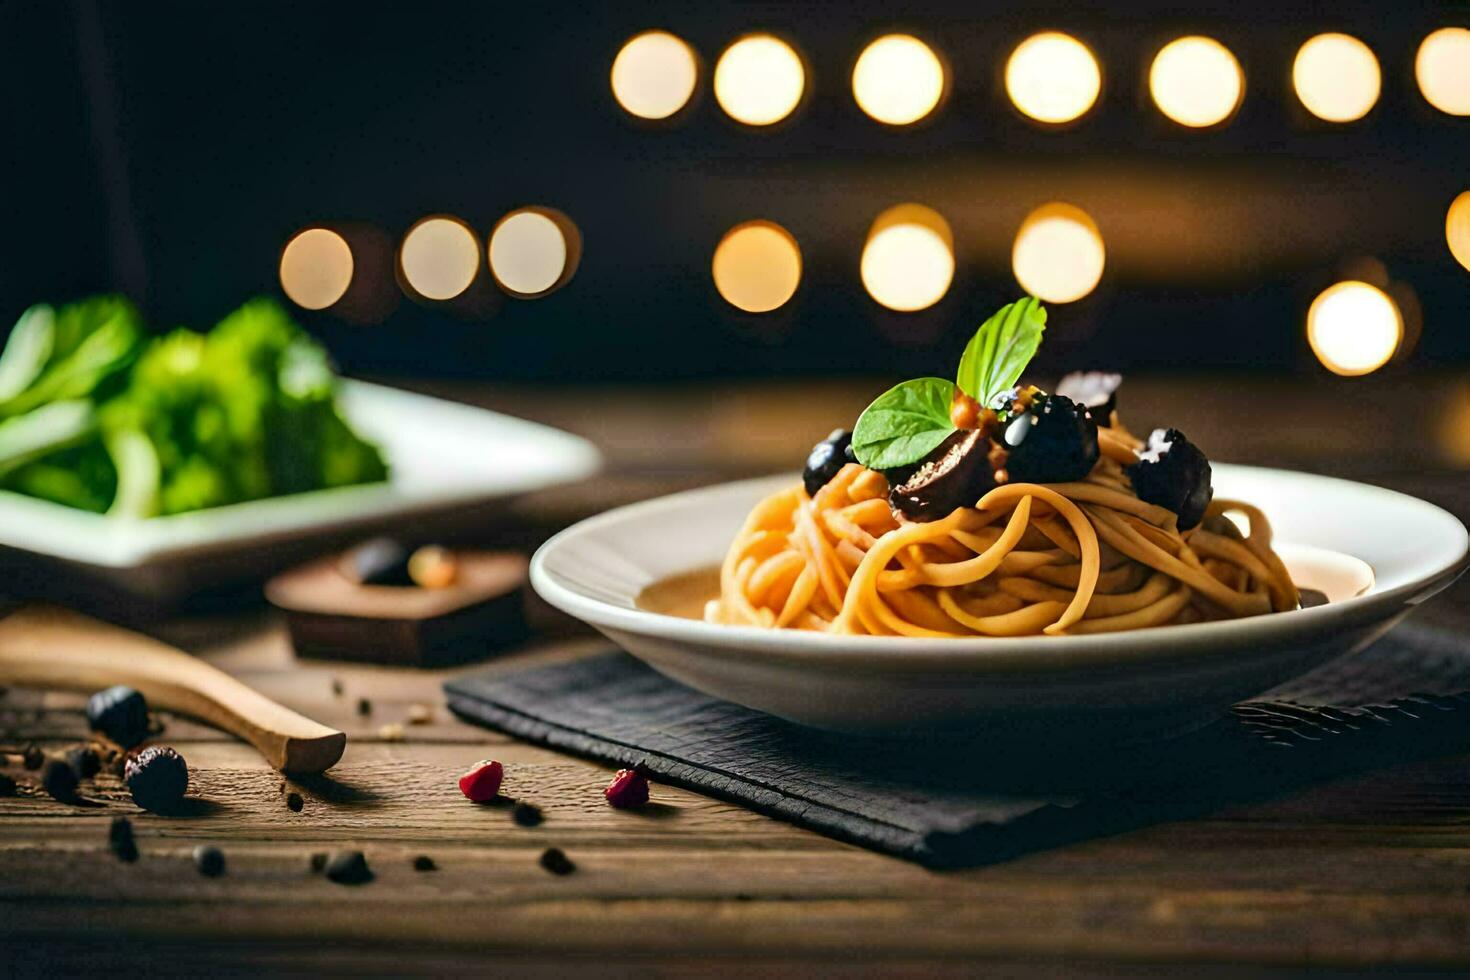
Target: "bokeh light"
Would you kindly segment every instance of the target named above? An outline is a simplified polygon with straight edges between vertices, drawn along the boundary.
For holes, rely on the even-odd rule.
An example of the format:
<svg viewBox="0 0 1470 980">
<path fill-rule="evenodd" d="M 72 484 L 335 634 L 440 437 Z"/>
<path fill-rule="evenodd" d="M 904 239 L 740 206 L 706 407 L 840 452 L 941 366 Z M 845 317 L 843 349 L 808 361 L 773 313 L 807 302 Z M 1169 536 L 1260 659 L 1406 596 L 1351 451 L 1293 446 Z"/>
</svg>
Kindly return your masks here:
<svg viewBox="0 0 1470 980">
<path fill-rule="evenodd" d="M 921 40 L 910 35 L 892 34 L 877 39 L 864 49 L 853 68 L 852 84 L 855 99 L 864 112 L 877 121 L 891 125 L 909 125 L 930 114 L 938 104 L 945 91 L 945 69 L 935 52 Z"/>
<path fill-rule="evenodd" d="M 795 239 L 783 226 L 767 220 L 751 220 L 738 225 L 728 231 L 716 247 L 712 262 L 712 275 L 719 294 L 733 306 L 750 313 L 763 313 L 775 310 L 789 301 L 799 285 L 802 271 L 801 252 Z"/>
<path fill-rule="evenodd" d="M 1005 69 L 1005 83 L 1008 95 L 1017 108 L 1026 115 L 1041 122 L 1057 124 L 1074 120 L 1090 110 L 1099 96 L 1102 79 L 1099 64 L 1087 46 L 1072 36 L 1058 32 L 1043 32 L 1027 38 L 1011 54 Z"/>
<path fill-rule="evenodd" d="M 1447 242 L 1452 255 L 1466 270 L 1470 270 L 1470 189 L 1455 197 L 1447 212 L 1445 230 Z"/>
<path fill-rule="evenodd" d="M 1328 287 L 1313 302 L 1307 315 L 1307 335 L 1310 346 L 1321 363 L 1332 372 L 1345 376 L 1358 376 L 1370 373 L 1388 362 L 1400 344 L 1403 334 L 1402 316 L 1391 298 L 1382 289 L 1362 281 L 1346 280 Z"/>
<path fill-rule="evenodd" d="M 282 289 L 293 302 L 306 309 L 317 310 L 328 308 L 338 302 L 346 292 L 352 280 L 354 269 L 354 258 L 348 242 L 335 231 L 319 227 L 304 230 L 290 240 L 283 251 L 280 263 L 279 274 Z"/>
<path fill-rule="evenodd" d="M 912 203 L 899 205 L 880 214 L 871 228 L 861 257 L 860 272 L 864 287 L 879 304 L 896 311 L 909 312 L 925 309 L 942 299 L 952 283 L 955 267 L 952 232 L 944 218 L 929 207 Z"/>
<path fill-rule="evenodd" d="M 504 216 L 492 230 L 487 249 L 490 270 L 498 285 L 506 292 L 519 298 L 534 298 L 546 295 L 565 284 L 575 270 L 580 250 L 580 236 L 566 215 L 546 208 L 533 207 L 519 209 Z"/>
<path fill-rule="evenodd" d="M 452 299 L 469 288 L 478 273 L 480 262 L 480 249 L 477 237 L 465 223 L 451 217 L 429 217 L 418 222 L 406 234 L 400 247 L 399 262 L 407 285 L 422 298 L 439 301 Z"/>
<path fill-rule="evenodd" d="M 1381 87 L 1381 73 L 1378 61 L 1372 50 L 1358 38 L 1342 33 L 1324 33 L 1311 38 L 1299 49 L 1293 64 L 1292 79 L 1298 98 L 1312 114 L 1326 121 L 1341 123 L 1360 119 L 1371 110 L 1379 98 Z"/>
<path fill-rule="evenodd" d="M 714 74 L 714 90 L 716 99 L 724 111 L 739 122 L 754 126 L 770 125 L 787 117 L 799 104 L 805 88 L 805 71 L 801 58 L 789 44 L 769 34 L 755 34 L 738 39 L 719 57 Z"/>
<path fill-rule="evenodd" d="M 1245 85 L 1243 70 L 1234 55 L 1218 41 L 1205 36 L 1187 36 L 1172 41 L 1160 50 L 1149 69 L 1149 88 L 1155 103 L 1166 116 L 1184 126 L 1198 128 L 1213 126 L 1229 118 L 1241 102 Z"/>
<path fill-rule="evenodd" d="M 1415 61 L 1415 75 L 1424 98 L 1437 109 L 1451 115 L 1470 115 L 1470 29 L 1459 27 L 1447 27 L 1433 32 L 1424 39 L 1418 50 Z"/>
<path fill-rule="evenodd" d="M 1093 219 L 1080 208 L 1061 202 L 1052 202 L 1037 208 L 1026 217 L 1017 233 L 1012 252 L 1012 264 L 1015 277 L 1024 290 L 1049 303 L 1067 303 L 1081 299 L 1093 291 L 1101 278 L 1105 263 L 1105 249 L 1102 237 Z"/>
<path fill-rule="evenodd" d="M 614 60 L 611 71 L 611 86 L 616 100 L 629 113 L 640 118 L 652 120 L 665 119 L 675 114 L 688 103 L 695 89 L 698 71 L 697 60 L 691 47 L 680 38 L 666 31 L 652 30 L 635 36 L 623 46 Z"/>
</svg>

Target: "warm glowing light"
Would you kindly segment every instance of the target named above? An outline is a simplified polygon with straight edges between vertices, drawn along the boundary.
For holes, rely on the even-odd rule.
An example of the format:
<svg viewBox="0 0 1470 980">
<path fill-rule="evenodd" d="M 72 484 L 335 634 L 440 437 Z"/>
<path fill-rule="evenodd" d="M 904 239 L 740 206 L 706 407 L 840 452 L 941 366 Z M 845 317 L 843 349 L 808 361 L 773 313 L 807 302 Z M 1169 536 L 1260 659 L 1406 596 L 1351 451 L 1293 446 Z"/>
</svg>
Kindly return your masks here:
<svg viewBox="0 0 1470 980">
<path fill-rule="evenodd" d="M 1437 109 L 1452 115 L 1470 115 L 1470 28 L 1452 27 L 1435 31 L 1426 37 L 1419 47 L 1415 61 L 1415 72 L 1419 87 L 1426 100 Z"/>
<path fill-rule="evenodd" d="M 1470 189 L 1459 195 L 1450 205 L 1446 218 L 1446 238 L 1451 253 L 1464 268 L 1470 271 Z"/>
<path fill-rule="evenodd" d="M 1352 36 L 1339 33 L 1325 33 L 1309 39 L 1298 51 L 1293 66 L 1293 85 L 1300 100 L 1313 115 L 1330 122 L 1349 122 L 1365 116 L 1377 102 L 1381 87 L 1381 72 L 1376 56 L 1364 42 Z"/>
<path fill-rule="evenodd" d="M 1223 45 L 1211 38 L 1200 36 L 1189 36 L 1174 40 L 1161 49 L 1152 64 L 1149 77 L 1150 91 L 1160 110 L 1171 119 L 1185 126 L 1198 128 L 1212 126 L 1226 120 L 1240 104 L 1244 90 L 1244 73 L 1234 55 Z"/>
<path fill-rule="evenodd" d="M 550 293 L 570 279 L 579 256 L 580 239 L 573 224 L 561 213 L 542 208 L 526 208 L 512 212 L 501 219 L 491 233 L 488 249 L 489 266 L 496 281 L 507 293 L 522 298 L 534 298 Z"/>
<path fill-rule="evenodd" d="M 770 34 L 749 35 L 736 41 L 721 55 L 714 72 L 714 95 L 725 112 L 738 121 L 755 126 L 774 124 L 788 116 L 800 102 L 805 86 L 805 71 L 800 57 L 790 45 Z"/>
<path fill-rule="evenodd" d="M 1377 287 L 1361 281 L 1349 280 L 1334 284 L 1319 294 L 1310 307 L 1307 319 L 1307 336 L 1312 349 L 1323 365 L 1336 374 L 1347 376 L 1365 375 L 1383 366 L 1394 354 L 1403 337 L 1403 321 L 1399 310 L 1390 297 Z"/>
<path fill-rule="evenodd" d="M 464 292 L 472 283 L 479 269 L 480 255 L 477 238 L 465 224 L 453 218 L 431 217 L 422 220 L 411 228 L 405 236 L 400 249 L 400 265 L 407 284 L 422 297 L 432 300 L 449 300 Z"/>
<path fill-rule="evenodd" d="M 879 216 L 871 228 L 861 257 L 860 274 L 865 288 L 878 303 L 890 309 L 903 312 L 922 310 L 938 302 L 951 286 L 955 269 L 952 234 L 948 224 L 936 211 L 918 204 L 903 204 L 890 209 Z"/>
<path fill-rule="evenodd" d="M 1025 291 L 1049 303 L 1073 302 L 1091 293 L 1100 281 L 1105 266 L 1105 247 L 1098 228 L 1089 215 L 1075 206 L 1054 201 L 1036 209 L 1022 222 L 1013 246 L 1012 261 L 1015 277 Z"/>
<path fill-rule="evenodd" d="M 1095 56 L 1084 44 L 1072 36 L 1058 32 L 1045 32 L 1029 37 L 1016 48 L 1006 65 L 1005 82 L 1008 94 L 1018 109 L 1031 118 L 1048 123 L 1064 123 L 1080 117 L 1095 104 L 1101 89 L 1101 71 Z"/>
<path fill-rule="evenodd" d="M 665 119 L 682 109 L 692 96 L 697 80 L 697 62 L 694 52 L 686 42 L 671 33 L 656 30 L 639 34 L 626 43 L 615 58 L 611 71 L 611 86 L 618 103 L 632 115 L 649 120 Z"/>
<path fill-rule="evenodd" d="M 892 125 L 905 125 L 918 121 L 933 111 L 942 97 L 945 86 L 945 69 L 932 49 L 919 39 L 909 35 L 894 34 L 879 38 L 865 48 L 854 67 L 852 81 L 854 97 L 864 112 L 877 121 Z"/>
<path fill-rule="evenodd" d="M 752 220 L 736 226 L 726 233 L 716 248 L 712 263 L 712 274 L 717 290 L 727 302 L 746 312 L 763 313 L 777 309 L 790 300 L 799 285 L 802 269 L 801 253 L 795 238 L 782 226 L 766 220 Z"/>
<path fill-rule="evenodd" d="M 279 272 L 282 289 L 293 302 L 306 309 L 317 310 L 332 306 L 345 294 L 351 282 L 354 269 L 354 259 L 349 245 L 340 234 L 325 228 L 311 228 L 299 233 L 286 245 L 281 258 Z"/>
</svg>

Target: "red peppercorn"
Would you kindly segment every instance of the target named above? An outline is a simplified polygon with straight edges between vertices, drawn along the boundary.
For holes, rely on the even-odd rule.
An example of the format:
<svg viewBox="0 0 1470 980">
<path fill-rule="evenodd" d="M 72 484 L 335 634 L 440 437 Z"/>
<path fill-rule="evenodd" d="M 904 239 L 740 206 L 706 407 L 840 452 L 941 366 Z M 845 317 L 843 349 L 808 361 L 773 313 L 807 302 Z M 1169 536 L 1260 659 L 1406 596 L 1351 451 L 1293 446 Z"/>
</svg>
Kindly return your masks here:
<svg viewBox="0 0 1470 980">
<path fill-rule="evenodd" d="M 608 803 L 615 808 L 624 809 L 632 809 L 640 807 L 649 801 L 649 786 L 646 778 L 633 769 L 623 769 L 618 771 L 611 783 L 605 788 L 604 795 Z"/>
<path fill-rule="evenodd" d="M 477 803 L 483 803 L 494 799 L 497 795 L 503 779 L 503 767 L 499 761 L 483 760 L 476 764 L 459 779 L 459 787 L 466 798 Z"/>
</svg>

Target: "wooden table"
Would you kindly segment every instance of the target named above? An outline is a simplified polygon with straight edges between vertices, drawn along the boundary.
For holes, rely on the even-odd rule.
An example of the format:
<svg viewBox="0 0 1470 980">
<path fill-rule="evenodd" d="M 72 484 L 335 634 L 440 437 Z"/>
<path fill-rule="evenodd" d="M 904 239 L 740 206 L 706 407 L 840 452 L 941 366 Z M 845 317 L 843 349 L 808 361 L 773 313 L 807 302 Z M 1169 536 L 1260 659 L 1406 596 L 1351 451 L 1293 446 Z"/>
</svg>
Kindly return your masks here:
<svg viewBox="0 0 1470 980">
<path fill-rule="evenodd" d="M 656 785 L 650 812 L 615 812 L 601 800 L 608 770 L 456 722 L 444 709 L 439 685 L 450 674 L 296 661 L 275 618 L 260 611 L 172 620 L 156 631 L 293 707 L 350 733 L 348 752 L 329 778 L 289 782 L 306 800 L 299 814 L 287 808 L 281 779 L 244 745 L 183 719 L 169 718 L 164 738 L 190 761 L 199 811 L 184 819 L 139 814 L 115 779 L 100 778 L 96 807 L 68 807 L 33 793 L 0 801 L 0 969 L 25 974 L 107 969 L 199 974 L 264 970 L 439 973 L 512 969 L 534 975 L 817 971 L 889 976 L 960 972 L 1125 975 L 1187 965 L 1193 973 L 1397 966 L 1450 967 L 1470 964 L 1470 758 L 1440 760 L 1338 782 L 1275 802 L 1075 845 L 976 870 L 941 873 L 921 869 L 679 789 Z M 703 403 L 690 390 L 619 395 L 568 396 L 541 416 L 591 432 L 646 415 L 645 437 L 611 445 L 612 479 L 533 501 L 519 512 L 523 542 L 615 500 L 739 472 L 710 459 L 742 441 L 717 406 L 706 419 L 671 406 Z M 1265 452 L 1238 421 L 1196 438 L 1228 458 L 1269 458 L 1363 474 L 1365 464 L 1342 434 L 1273 433 Z M 29 740 L 57 750 L 84 734 L 80 696 L 12 691 L 0 699 L 0 743 Z M 1470 493 L 1449 438 L 1423 450 L 1420 466 L 1388 453 L 1378 478 L 1470 514 Z M 539 803 L 547 819 L 535 829 L 516 826 L 505 807 L 474 807 L 458 794 L 456 775 L 486 756 L 506 764 L 505 792 Z M 494 663 L 498 670 L 605 649 L 602 641 L 551 619 L 525 651 Z M 751 450 L 752 469 L 770 468 L 822 426 L 831 404 L 850 405 L 872 386 L 838 386 L 789 437 Z M 361 847 L 377 877 L 369 885 L 341 887 L 308 869 L 311 853 L 341 847 Z M 107 824 L 115 813 L 133 817 L 142 859 L 122 865 L 108 853 Z M 1421 615 L 1446 626 L 1470 627 L 1470 588 L 1462 583 Z M 189 854 L 201 842 L 223 847 L 229 866 L 221 879 L 200 877 Z M 431 723 L 405 726 L 405 741 L 385 740 L 379 727 L 406 720 L 412 704 L 432 706 Z M 578 868 L 565 878 L 542 871 L 537 858 L 546 846 L 562 847 Z M 1137 402 L 1171 404 L 1179 392 L 1141 385 Z M 459 391 L 480 401 L 517 405 L 520 393 Z M 1208 429 L 1211 409 L 1184 404 L 1195 430 Z M 1283 452 L 1280 439 L 1327 447 L 1317 454 Z M 431 856 L 439 870 L 414 871 L 418 855 Z"/>
</svg>

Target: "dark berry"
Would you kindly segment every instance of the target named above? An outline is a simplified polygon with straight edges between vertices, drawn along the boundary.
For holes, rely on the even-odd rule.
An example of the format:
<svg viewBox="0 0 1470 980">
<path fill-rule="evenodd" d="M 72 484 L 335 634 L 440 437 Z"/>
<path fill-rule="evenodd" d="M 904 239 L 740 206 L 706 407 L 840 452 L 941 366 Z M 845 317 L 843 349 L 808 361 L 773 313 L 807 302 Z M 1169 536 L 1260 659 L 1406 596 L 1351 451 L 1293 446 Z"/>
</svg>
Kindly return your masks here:
<svg viewBox="0 0 1470 980">
<path fill-rule="evenodd" d="M 844 429 L 836 429 L 827 438 L 815 445 L 808 456 L 803 474 L 803 482 L 808 495 L 813 496 L 835 476 L 849 460 L 848 455 L 852 438 L 851 432 Z"/>
<path fill-rule="evenodd" d="M 1007 419 L 998 442 L 1008 453 L 1005 465 L 1011 482 L 1034 483 L 1064 483 L 1084 479 L 1096 463 L 1100 454 L 1096 424 L 1087 408 L 1064 396 L 1052 394 L 1036 396 L 1028 407 Z"/>
<path fill-rule="evenodd" d="M 143 809 L 157 813 L 166 813 L 177 807 L 187 790 L 189 776 L 186 761 L 172 748 L 165 746 L 151 746 L 130 757 L 125 766 L 124 779 L 135 803 Z"/>
<path fill-rule="evenodd" d="M 86 717 L 91 728 L 124 748 L 132 748 L 144 740 L 149 732 L 148 707 L 143 695 L 132 688 L 119 685 L 97 692 L 89 698 L 86 708 Z"/>
<path fill-rule="evenodd" d="M 31 771 L 39 770 L 45 762 L 45 756 L 42 750 L 32 742 L 24 748 L 22 757 L 24 768 Z"/>
<path fill-rule="evenodd" d="M 223 874 L 225 870 L 225 854 L 216 846 L 200 845 L 193 850 L 193 859 L 199 873 L 207 877 L 217 877 Z"/>
<path fill-rule="evenodd" d="M 304 801 L 301 795 L 295 792 L 290 792 L 286 798 L 286 806 L 293 812 L 302 812 L 304 805 Z"/>
<path fill-rule="evenodd" d="M 647 779 L 635 770 L 623 769 L 617 772 L 613 780 L 604 790 L 604 796 L 609 805 L 621 809 L 636 809 L 646 804 L 649 799 L 649 787 Z"/>
<path fill-rule="evenodd" d="M 1069 398 L 1089 409 L 1099 427 L 1110 427 L 1113 414 L 1117 407 L 1117 391 L 1122 381 L 1122 375 L 1117 373 L 1094 371 L 1082 372 L 1073 372 L 1065 376 L 1057 385 L 1055 393 Z"/>
<path fill-rule="evenodd" d="M 46 763 L 42 777 L 42 786 L 51 797 L 62 802 L 74 802 L 77 798 L 78 778 L 72 767 L 62 760 L 54 759 Z"/>
<path fill-rule="evenodd" d="M 68 763 L 72 768 L 79 779 L 89 779 L 97 775 L 101 768 L 101 760 L 95 749 L 90 746 L 79 746 L 68 751 L 66 758 Z"/>
<path fill-rule="evenodd" d="M 17 789 L 17 785 L 14 779 L 4 773 L 0 773 L 0 797 L 12 797 L 16 795 Z"/>
<path fill-rule="evenodd" d="M 892 487 L 889 497 L 891 507 L 914 521 L 931 521 L 946 517 L 958 507 L 972 506 L 987 492 L 995 486 L 994 473 L 989 460 L 990 442 L 981 430 L 960 430 L 947 437 L 912 474 Z"/>
<path fill-rule="evenodd" d="M 131 863 L 137 861 L 139 855 L 133 833 L 132 825 L 128 818 L 121 816 L 114 816 L 111 821 L 109 828 L 109 847 L 117 858 L 126 863 Z"/>
<path fill-rule="evenodd" d="M 560 848 L 552 847 L 543 851 L 539 862 L 544 869 L 553 874 L 560 875 L 566 875 L 575 871 L 576 866 Z"/>
<path fill-rule="evenodd" d="M 1211 467 L 1207 457 L 1178 430 L 1170 428 L 1154 430 L 1144 448 L 1138 452 L 1139 461 L 1125 468 L 1140 499 L 1172 510 L 1178 517 L 1178 528 L 1188 530 L 1199 524 L 1213 496 Z"/>
<path fill-rule="evenodd" d="M 415 871 L 424 872 L 437 870 L 437 865 L 433 859 L 426 855 L 421 855 L 414 858 L 412 865 Z"/>
<path fill-rule="evenodd" d="M 355 850 L 341 850 L 332 853 L 325 866 L 325 874 L 328 879 L 338 884 L 351 885 L 363 884 L 373 879 L 373 875 L 362 852 Z"/>
<path fill-rule="evenodd" d="M 544 819 L 541 809 L 533 804 L 522 802 L 518 802 L 512 810 L 512 819 L 519 827 L 533 827 L 542 823 Z"/>
</svg>

